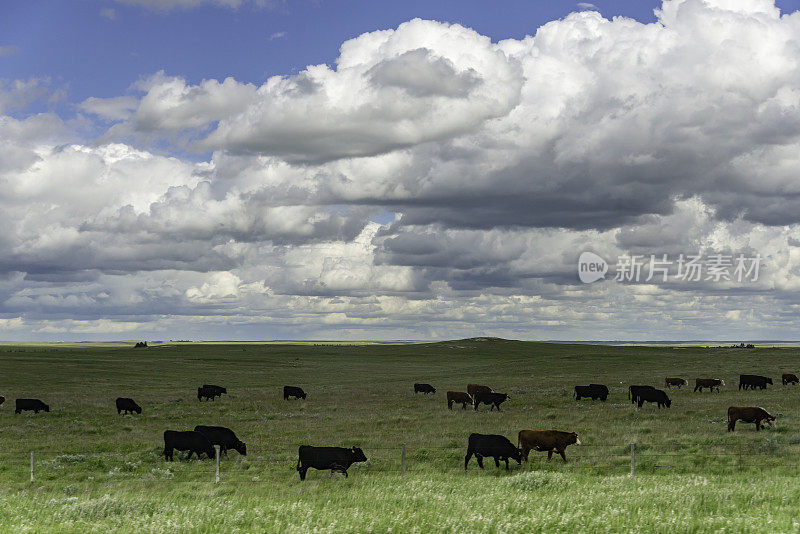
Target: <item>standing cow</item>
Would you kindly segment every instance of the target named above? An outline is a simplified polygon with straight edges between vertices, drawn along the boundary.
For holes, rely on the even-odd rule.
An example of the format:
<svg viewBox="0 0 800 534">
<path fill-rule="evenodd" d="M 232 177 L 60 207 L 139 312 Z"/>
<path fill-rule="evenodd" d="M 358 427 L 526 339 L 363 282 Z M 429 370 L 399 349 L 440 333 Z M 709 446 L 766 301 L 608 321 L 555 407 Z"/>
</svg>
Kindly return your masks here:
<svg viewBox="0 0 800 534">
<path fill-rule="evenodd" d="M 511 443 L 506 437 L 499 435 L 488 435 L 473 433 L 469 436 L 467 453 L 465 459 L 464 465 L 466 471 L 470 459 L 473 455 L 476 457 L 479 467 L 483 470 L 483 457 L 493 457 L 497 468 L 501 461 L 505 461 L 506 469 L 509 469 L 508 459 L 512 459 L 521 464 L 521 451 Z"/>
<path fill-rule="evenodd" d="M 543 452 L 548 452 L 548 462 L 552 459 L 554 449 L 561 455 L 564 462 L 566 462 L 565 451 L 566 447 L 571 444 L 581 445 L 577 433 L 552 430 L 539 431 L 527 430 L 521 430 L 518 435 L 518 446 L 520 447 L 522 458 L 527 462 L 529 453 L 532 450 Z"/>
<path fill-rule="evenodd" d="M 118 414 L 124 413 L 129 414 L 135 413 L 140 414 L 142 413 L 142 409 L 133 399 L 129 398 L 121 398 L 117 398 L 115 402 Z"/>
<path fill-rule="evenodd" d="M 720 387 L 725 385 L 724 380 L 720 379 L 710 378 L 696 378 L 696 384 L 693 391 L 695 392 L 699 390 L 701 393 L 704 388 L 708 389 L 712 392 L 716 389 L 719 393 Z"/>
<path fill-rule="evenodd" d="M 39 411 L 50 412 L 50 407 L 42 401 L 38 399 L 33 399 L 19 398 L 21 399 L 16 399 L 15 414 L 19 414 L 23 411 L 33 411 L 38 414 Z"/>
<path fill-rule="evenodd" d="M 784 385 L 791 384 L 796 385 L 800 383 L 800 379 L 798 379 L 797 375 L 789 373 L 785 373 L 783 374 L 782 375 L 782 385 L 786 386 Z"/>
<path fill-rule="evenodd" d="M 755 423 L 756 429 L 758 431 L 763 428 L 762 421 L 767 421 L 770 426 L 774 426 L 775 417 L 762 408 L 758 407 L 750 407 L 732 406 L 728 408 L 728 431 L 731 432 L 735 430 L 735 425 L 738 420 L 750 423 Z"/>
<path fill-rule="evenodd" d="M 453 403 L 462 404 L 462 409 L 466 409 L 466 406 L 473 403 L 473 399 L 467 392 L 461 392 L 447 391 L 447 398 L 448 408 L 452 410 Z"/>
<path fill-rule="evenodd" d="M 663 407 L 668 408 L 671 406 L 671 401 L 664 390 L 653 389 L 648 390 L 641 390 L 638 395 L 638 407 L 641 408 L 644 402 L 648 402 L 657 403 L 659 409 Z"/>
<path fill-rule="evenodd" d="M 581 400 L 581 398 L 590 398 L 593 400 L 599 399 L 605 403 L 609 393 L 608 387 L 601 384 L 591 384 L 587 386 L 575 386 L 574 388 L 573 397 L 577 400 Z"/>
<path fill-rule="evenodd" d="M 299 387 L 293 386 L 284 386 L 283 391 L 283 399 L 288 400 L 290 396 L 296 399 L 301 399 L 301 398 L 305 400 L 307 396 L 303 389 Z"/>
<path fill-rule="evenodd" d="M 474 410 L 477 411 L 480 404 L 485 404 L 490 405 L 490 412 L 495 408 L 500 412 L 500 404 L 510 398 L 506 393 L 497 393 L 493 392 L 489 393 L 480 391 L 473 396 L 474 404 Z"/>
<path fill-rule="evenodd" d="M 655 390 L 654 386 L 644 385 L 631 385 L 628 389 L 628 398 L 631 400 L 632 404 L 636 404 L 638 402 L 639 396 L 642 391 L 651 390 Z"/>
<path fill-rule="evenodd" d="M 688 381 L 686 379 L 677 377 L 665 377 L 665 385 L 669 390 L 672 386 L 676 386 L 679 390 L 683 385 L 688 385 Z"/>
<path fill-rule="evenodd" d="M 349 449 L 340 447 L 326 447 L 300 446 L 298 452 L 298 462 L 296 468 L 299 473 L 301 481 L 305 479 L 307 470 L 310 468 L 321 470 L 330 470 L 332 474 L 337 471 L 342 472 L 347 479 L 347 470 L 353 463 L 368 461 L 361 448 L 355 446 Z"/>
<path fill-rule="evenodd" d="M 164 433 L 164 439 L 165 447 L 163 453 L 167 461 L 173 461 L 173 450 L 185 451 L 188 450 L 189 454 L 187 460 L 191 459 L 192 453 L 196 454 L 199 460 L 201 454 L 206 454 L 209 460 L 215 457 L 215 449 L 209 440 L 202 433 L 195 431 L 178 431 L 166 430 Z"/>
<path fill-rule="evenodd" d="M 425 383 L 414 383 L 414 394 L 421 392 L 426 394 L 431 393 L 435 394 L 436 390 L 432 385 Z"/>
<path fill-rule="evenodd" d="M 227 450 L 231 449 L 235 450 L 243 456 L 247 454 L 246 449 L 246 444 L 238 439 L 234 432 L 229 428 L 218 426 L 211 426 L 197 425 L 194 429 L 195 432 L 199 432 L 205 436 L 213 445 L 220 445 L 220 452 L 227 456 Z"/>
<path fill-rule="evenodd" d="M 739 382 L 739 390 L 745 390 L 758 388 L 764 390 L 767 388 L 767 384 L 773 385 L 772 379 L 768 377 L 757 375 L 741 374 Z"/>
</svg>

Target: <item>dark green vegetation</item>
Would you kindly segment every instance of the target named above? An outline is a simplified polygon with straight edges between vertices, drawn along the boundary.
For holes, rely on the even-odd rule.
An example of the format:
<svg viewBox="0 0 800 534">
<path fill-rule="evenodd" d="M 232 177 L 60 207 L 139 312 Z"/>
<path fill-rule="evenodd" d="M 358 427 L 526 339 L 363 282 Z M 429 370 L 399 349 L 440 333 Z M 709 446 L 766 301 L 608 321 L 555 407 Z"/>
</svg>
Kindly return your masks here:
<svg viewBox="0 0 800 534">
<path fill-rule="evenodd" d="M 0 346 L 0 392 L 8 400 L 0 409 L 0 528 L 7 531 L 30 530 L 217 531 L 413 531 L 604 530 L 709 531 L 725 528 L 736 531 L 793 531 L 799 515 L 800 387 L 780 386 L 780 373 L 800 371 L 800 348 L 726 349 L 568 345 L 487 340 L 415 345 L 188 345 L 142 348 L 28 346 Z M 500 433 L 515 441 L 520 428 L 577 431 L 584 446 L 567 448 L 567 465 L 534 452 L 529 463 L 505 473 L 489 459 L 482 473 L 473 460 L 465 474 L 463 462 L 469 432 Z M 215 486 L 213 461 L 163 461 L 163 430 L 190 430 L 197 424 L 229 426 L 247 443 L 248 457 L 232 452 L 222 462 L 222 482 Z M 351 467 L 349 480 L 312 469 L 302 484 L 295 469 L 299 444 L 360 446 L 371 461 Z M 446 409 L 446 390 L 464 391 L 468 382 L 483 383 L 511 396 L 499 412 Z M 626 398 L 628 384 L 650 384 L 663 389 L 664 376 L 687 377 L 691 386 L 669 391 L 673 408 L 659 410 L 651 403 L 638 410 Z M 725 432 L 728 405 L 760 405 L 778 417 L 775 428 L 755 433 L 754 425 L 738 422 L 735 434 Z M 611 390 L 608 402 L 572 399 L 572 386 L 592 382 L 606 383 Z M 765 391 L 736 391 L 739 372 L 769 375 L 776 384 Z M 39 397 L 51 406 L 51 413 L 14 415 L 14 398 Z M 196 387 L 205 383 L 227 386 L 229 394 L 214 402 L 197 402 Z M 692 393 L 694 377 L 720 377 L 727 383 L 720 393 Z M 113 403 L 116 396 L 133 397 L 144 409 L 142 416 L 118 416 Z M 300 385 L 308 394 L 308 400 L 282 400 L 282 385 Z M 429 382 L 437 388 L 436 395 L 413 394 L 413 382 Z M 36 450 L 36 483 L 28 483 L 28 453 Z M 637 444 L 637 476 L 629 478 L 631 441 Z M 400 443 L 407 443 L 407 475 L 400 475 Z"/>
</svg>

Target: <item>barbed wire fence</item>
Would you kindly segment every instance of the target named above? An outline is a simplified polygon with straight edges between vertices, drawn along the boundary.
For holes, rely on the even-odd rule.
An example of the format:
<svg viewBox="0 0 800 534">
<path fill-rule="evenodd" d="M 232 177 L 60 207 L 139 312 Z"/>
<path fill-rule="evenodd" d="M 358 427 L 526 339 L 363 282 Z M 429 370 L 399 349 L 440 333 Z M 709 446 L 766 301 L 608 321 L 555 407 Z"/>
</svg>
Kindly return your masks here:
<svg viewBox="0 0 800 534">
<path fill-rule="evenodd" d="M 564 463 L 557 450 L 552 453 L 552 461 L 548 461 L 546 451 L 531 450 L 528 458 L 529 469 L 550 471 L 563 470 L 593 471 L 600 475 L 626 474 L 630 476 L 663 472 L 701 474 L 712 465 L 739 469 L 776 467 L 791 468 L 800 476 L 800 463 L 789 461 L 786 455 L 774 455 L 768 449 L 760 450 L 749 447 L 736 450 L 712 451 L 673 451 L 655 450 L 648 444 L 631 443 L 624 445 L 583 444 L 566 448 L 568 462 Z M 30 483 L 45 480 L 64 480 L 67 470 L 82 467 L 86 472 L 131 480 L 138 476 L 148 480 L 155 478 L 175 478 L 170 465 L 189 465 L 186 459 L 187 453 L 176 451 L 174 461 L 168 463 L 156 447 L 146 451 L 107 452 L 59 452 L 39 450 L 31 451 L 16 450 L 0 453 L 0 462 L 6 466 L 2 469 L 20 478 L 27 474 Z M 465 446 L 442 446 L 436 447 L 399 443 L 395 445 L 363 447 L 368 462 L 353 464 L 350 469 L 394 473 L 401 476 L 422 470 L 448 472 L 464 470 Z M 294 471 L 297 461 L 296 449 L 278 453 L 241 456 L 230 448 L 227 459 L 215 445 L 215 455 L 210 459 L 203 458 L 199 462 L 208 466 L 208 480 L 217 483 L 224 481 L 229 470 L 256 467 L 272 470 Z M 484 467 L 494 469 L 493 457 L 484 457 Z M 466 469 L 480 469 L 473 457 Z M 505 461 L 500 461 L 500 467 L 505 469 Z M 510 465 L 517 463 L 511 459 Z"/>
</svg>

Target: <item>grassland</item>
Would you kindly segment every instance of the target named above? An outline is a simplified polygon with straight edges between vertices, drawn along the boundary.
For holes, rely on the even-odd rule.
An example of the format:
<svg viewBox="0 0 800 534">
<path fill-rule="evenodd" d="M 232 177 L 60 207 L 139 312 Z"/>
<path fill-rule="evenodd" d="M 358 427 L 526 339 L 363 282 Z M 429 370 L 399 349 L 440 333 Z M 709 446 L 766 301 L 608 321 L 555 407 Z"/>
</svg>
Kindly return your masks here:
<svg viewBox="0 0 800 534">
<path fill-rule="evenodd" d="M 493 340 L 411 345 L 372 345 L 186 344 L 138 349 L 122 346 L 3 345 L 0 349 L 0 391 L 8 400 L 0 411 L 0 528 L 4 531 L 127 531 L 410 532 L 607 531 L 696 532 L 717 531 L 790 532 L 800 530 L 800 388 L 779 385 L 780 373 L 800 371 L 800 349 L 792 347 L 755 350 L 546 344 Z M 513 439 L 521 428 L 577 431 L 585 446 L 568 448 L 568 463 L 548 462 L 536 452 L 529 463 L 506 472 L 489 462 L 482 473 L 473 461 L 466 473 L 462 467 L 467 438 L 470 432 L 499 433 Z M 248 456 L 222 459 L 222 481 L 215 485 L 212 461 L 165 462 L 161 455 L 164 429 L 190 429 L 197 424 L 231 426 L 248 445 Z M 662 384 L 666 376 L 723 377 L 728 385 L 719 394 L 672 391 L 673 408 L 660 411 L 650 404 L 637 411 L 624 394 L 629 383 Z M 352 467 L 348 479 L 313 470 L 302 484 L 294 469 L 299 444 L 361 446 L 370 460 Z M 511 395 L 502 412 L 446 410 L 445 390 L 464 390 L 467 382 L 480 382 Z M 726 408 L 732 404 L 759 405 L 778 416 L 776 428 L 756 433 L 753 426 L 740 423 L 735 433 L 726 433 Z M 607 403 L 572 400 L 572 385 L 602 381 L 612 389 Z M 777 385 L 765 391 L 739 392 L 734 385 L 740 372 L 772 375 Z M 38 397 L 52 405 L 50 414 L 13 415 L 13 398 Z M 198 403 L 194 392 L 202 382 L 226 385 L 230 394 L 213 403 Z M 116 396 L 133 396 L 145 409 L 141 416 L 117 416 L 113 403 Z M 300 385 L 309 393 L 306 401 L 282 401 L 281 386 Z M 413 395 L 414 381 L 428 382 L 439 388 L 436 396 Z M 637 475 L 630 478 L 630 443 L 637 443 Z M 28 453 L 35 450 L 36 482 L 28 482 Z M 400 473 L 400 443 L 407 444 L 407 474 Z"/>
</svg>

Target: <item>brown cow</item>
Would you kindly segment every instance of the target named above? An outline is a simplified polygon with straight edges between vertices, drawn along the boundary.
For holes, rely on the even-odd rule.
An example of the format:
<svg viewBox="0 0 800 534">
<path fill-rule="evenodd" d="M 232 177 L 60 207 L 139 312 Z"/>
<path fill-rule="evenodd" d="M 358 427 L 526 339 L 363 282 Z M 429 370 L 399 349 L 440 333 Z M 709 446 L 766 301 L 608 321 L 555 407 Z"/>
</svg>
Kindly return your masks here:
<svg viewBox="0 0 800 534">
<path fill-rule="evenodd" d="M 481 392 L 490 393 L 493 391 L 491 387 L 475 384 L 468 384 L 467 391 L 470 396 L 474 398 L 475 394 L 480 391 Z"/>
<path fill-rule="evenodd" d="M 543 452 L 548 451 L 548 461 L 552 459 L 553 450 L 555 450 L 561 455 L 564 462 L 566 462 L 565 451 L 566 447 L 571 444 L 582 445 L 576 432 L 566 432 L 554 430 L 537 431 L 529 430 L 521 430 L 518 435 L 518 446 L 521 450 L 523 459 L 527 462 L 529 453 L 532 450 Z"/>
<path fill-rule="evenodd" d="M 675 386 L 680 389 L 683 385 L 688 385 L 688 381 L 685 379 L 677 377 L 665 377 L 665 385 L 667 388 L 671 388 L 671 386 Z"/>
<path fill-rule="evenodd" d="M 794 374 L 788 373 L 784 373 L 786 374 L 782 374 L 782 384 L 785 385 L 789 384 L 793 384 L 798 385 L 796 384 L 800 383 L 800 379 Z"/>
<path fill-rule="evenodd" d="M 696 383 L 695 387 L 693 391 L 698 391 L 698 388 L 702 394 L 703 388 L 708 388 L 712 393 L 715 388 L 719 393 L 719 387 L 725 385 L 724 380 L 718 379 L 696 378 Z"/>
<path fill-rule="evenodd" d="M 739 420 L 749 423 L 755 423 L 757 432 L 763 426 L 761 422 L 765 420 L 772 426 L 774 426 L 775 416 L 770 414 L 762 408 L 758 407 L 752 407 L 732 406 L 728 408 L 728 432 L 734 431 L 736 422 Z"/>
<path fill-rule="evenodd" d="M 471 396 L 467 393 L 463 392 L 447 391 L 446 395 L 447 397 L 448 408 L 452 410 L 453 403 L 462 403 L 462 409 L 466 409 L 467 404 L 472 404 L 473 401 Z"/>
</svg>

